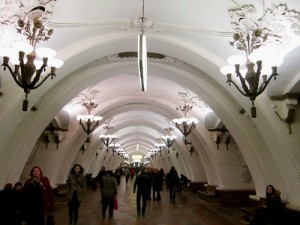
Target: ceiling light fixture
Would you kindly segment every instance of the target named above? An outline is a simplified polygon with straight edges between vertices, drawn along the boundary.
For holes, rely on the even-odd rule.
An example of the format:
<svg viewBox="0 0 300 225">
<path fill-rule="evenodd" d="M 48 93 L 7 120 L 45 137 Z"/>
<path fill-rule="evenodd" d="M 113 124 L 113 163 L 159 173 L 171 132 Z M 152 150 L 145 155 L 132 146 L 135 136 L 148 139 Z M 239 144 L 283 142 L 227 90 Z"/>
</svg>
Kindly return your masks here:
<svg viewBox="0 0 300 225">
<path fill-rule="evenodd" d="M 174 129 L 170 126 L 170 127 L 163 129 L 165 130 L 169 133 L 166 135 L 162 135 L 161 138 L 162 140 L 169 149 L 173 144 L 175 141 L 175 140 L 177 137 L 173 135 L 171 135 L 171 133 Z"/>
<path fill-rule="evenodd" d="M 102 118 L 101 116 L 96 116 L 91 114 L 91 110 L 97 107 L 99 105 L 95 105 L 95 103 L 90 100 L 92 99 L 86 99 L 86 102 L 82 103 L 82 107 L 83 106 L 87 109 L 88 113 L 88 115 L 77 115 L 77 117 L 76 117 L 84 131 L 87 133 L 87 137 L 86 142 L 89 143 L 90 143 L 90 133 L 92 133 L 96 128 L 99 124 L 99 121 L 103 119 Z"/>
<path fill-rule="evenodd" d="M 39 6 L 32 9 L 25 17 L 26 21 L 19 18 L 17 31 L 21 34 L 25 35 L 29 41 L 30 44 L 22 42 L 17 42 L 12 44 L 12 48 L 1 48 L 0 54 L 3 58 L 3 64 L 4 70 L 8 69 L 14 80 L 25 92 L 25 98 L 23 102 L 22 110 L 27 112 L 29 103 L 27 97 L 31 90 L 39 88 L 50 76 L 52 80 L 56 75 L 56 69 L 63 65 L 63 61 L 55 58 L 56 52 L 49 48 L 36 48 L 36 44 L 40 41 L 47 41 L 53 33 L 53 29 L 46 30 L 42 21 L 42 17 L 45 10 L 44 6 Z M 42 78 L 42 73 L 45 72 L 47 66 L 51 67 L 50 73 Z M 14 70 L 9 64 L 10 61 L 14 66 Z M 38 55 L 40 59 L 36 59 Z"/>
<path fill-rule="evenodd" d="M 187 99 L 184 99 L 184 105 L 182 106 L 176 107 L 177 110 L 182 112 L 183 114 L 183 118 L 173 119 L 173 121 L 175 125 L 180 131 L 184 136 L 186 138 L 192 131 L 192 130 L 196 128 L 196 124 L 199 122 L 198 119 L 194 118 L 189 118 L 188 119 L 187 114 L 193 107 L 190 101 L 190 104 L 189 104 Z"/>
<path fill-rule="evenodd" d="M 265 90 L 272 78 L 275 80 L 278 75 L 277 68 L 283 63 L 283 58 L 273 51 L 263 51 L 265 46 L 269 44 L 268 40 L 271 35 L 271 31 L 270 28 L 262 28 L 260 24 L 262 21 L 254 21 L 251 17 L 247 18 L 247 12 L 243 15 L 239 15 L 238 21 L 234 23 L 234 28 L 236 32 L 232 35 L 234 40 L 230 42 L 230 45 L 235 47 L 239 50 L 244 51 L 246 55 L 236 55 L 228 58 L 229 66 L 224 66 L 219 70 L 225 75 L 227 75 L 227 82 L 229 85 L 233 84 L 241 94 L 249 98 L 252 102 L 251 114 L 252 118 L 256 118 L 256 108 L 254 104 L 255 99 Z M 243 10 L 241 9 L 237 12 L 244 12 L 247 10 L 252 10 L 251 13 L 255 10 L 254 6 L 244 6 Z M 239 79 L 240 85 L 237 84 L 231 77 L 234 72 Z"/>
<path fill-rule="evenodd" d="M 144 0 L 143 0 L 142 13 L 142 17 L 140 18 L 141 24 L 141 34 L 139 34 L 138 39 L 138 67 L 139 73 L 140 83 L 142 90 L 143 91 L 147 91 L 147 54 L 146 37 L 144 33 L 145 21 L 146 20 L 144 16 Z"/>
<path fill-rule="evenodd" d="M 110 119 L 105 122 L 106 126 L 103 127 L 103 129 L 105 129 L 107 133 L 108 134 L 102 134 L 99 136 L 102 141 L 107 148 L 107 152 L 108 150 L 108 146 L 116 139 L 116 135 L 110 134 L 109 134 L 113 128 L 114 127 L 110 126 L 110 121 L 111 123 L 112 118 Z"/>
</svg>

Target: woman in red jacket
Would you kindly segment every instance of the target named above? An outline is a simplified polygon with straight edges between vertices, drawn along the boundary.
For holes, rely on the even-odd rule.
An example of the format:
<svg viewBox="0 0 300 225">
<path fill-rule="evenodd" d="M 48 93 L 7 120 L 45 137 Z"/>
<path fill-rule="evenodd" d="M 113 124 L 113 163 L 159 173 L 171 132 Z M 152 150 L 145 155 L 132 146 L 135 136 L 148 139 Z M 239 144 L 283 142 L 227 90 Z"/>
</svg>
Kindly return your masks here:
<svg viewBox="0 0 300 225">
<path fill-rule="evenodd" d="M 53 196 L 51 187 L 49 181 L 47 177 L 43 176 L 41 169 L 37 166 L 32 168 L 30 173 L 30 177 L 25 183 L 23 188 L 24 200 L 24 215 L 27 225 L 45 225 L 45 221 L 44 216 L 52 212 L 53 202 Z"/>
</svg>

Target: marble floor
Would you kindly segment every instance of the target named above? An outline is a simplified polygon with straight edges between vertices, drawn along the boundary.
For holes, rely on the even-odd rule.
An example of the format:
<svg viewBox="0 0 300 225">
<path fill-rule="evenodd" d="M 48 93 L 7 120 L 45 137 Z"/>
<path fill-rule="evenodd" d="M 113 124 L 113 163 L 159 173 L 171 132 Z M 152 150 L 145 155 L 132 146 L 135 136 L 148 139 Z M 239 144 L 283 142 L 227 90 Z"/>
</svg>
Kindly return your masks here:
<svg viewBox="0 0 300 225">
<path fill-rule="evenodd" d="M 133 193 L 133 180 L 130 179 L 126 187 L 125 179 L 122 176 L 121 183 L 118 187 L 118 197 L 119 209 L 114 210 L 113 218 L 102 218 L 101 212 L 100 193 L 99 188 L 95 191 L 89 189 L 84 201 L 80 204 L 78 225 L 102 225 L 106 224 L 117 225 L 241 225 L 240 219 L 241 215 L 239 209 L 235 208 L 226 207 L 219 205 L 210 205 L 198 198 L 196 193 L 185 191 L 177 194 L 176 203 L 171 203 L 169 197 L 167 190 L 162 191 L 162 201 L 157 201 L 151 200 L 147 201 L 147 206 L 145 215 L 137 216 L 136 203 L 136 197 Z M 68 225 L 68 204 L 64 201 L 58 201 L 55 205 L 54 213 L 56 222 L 57 225 Z"/>
</svg>

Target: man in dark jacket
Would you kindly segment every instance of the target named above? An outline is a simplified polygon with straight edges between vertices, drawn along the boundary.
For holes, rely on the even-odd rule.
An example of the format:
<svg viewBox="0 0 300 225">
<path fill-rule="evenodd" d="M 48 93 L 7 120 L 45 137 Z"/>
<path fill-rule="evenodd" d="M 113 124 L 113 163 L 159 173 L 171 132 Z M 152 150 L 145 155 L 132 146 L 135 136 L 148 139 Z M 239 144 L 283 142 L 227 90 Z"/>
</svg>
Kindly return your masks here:
<svg viewBox="0 0 300 225">
<path fill-rule="evenodd" d="M 103 185 L 101 194 L 102 198 L 102 217 L 105 218 L 105 213 L 107 209 L 108 206 L 109 208 L 109 217 L 111 218 L 113 217 L 114 199 L 117 195 L 117 184 L 115 179 L 112 175 L 112 171 L 110 170 L 109 170 L 103 178 Z"/>
<path fill-rule="evenodd" d="M 175 203 L 176 193 L 179 180 L 178 174 L 177 171 L 176 171 L 174 166 L 172 166 L 171 169 L 168 174 L 167 178 L 167 182 L 170 192 L 170 201 L 173 203 Z"/>
<path fill-rule="evenodd" d="M 150 191 L 151 185 L 151 181 L 149 176 L 145 173 L 145 169 L 142 169 L 140 174 L 136 177 L 134 184 L 134 188 L 133 193 L 135 193 L 137 188 L 136 204 L 137 202 L 137 212 L 139 216 L 140 214 L 140 201 L 142 197 L 142 215 L 146 214 L 145 213 L 146 205 L 146 201 Z"/>
</svg>

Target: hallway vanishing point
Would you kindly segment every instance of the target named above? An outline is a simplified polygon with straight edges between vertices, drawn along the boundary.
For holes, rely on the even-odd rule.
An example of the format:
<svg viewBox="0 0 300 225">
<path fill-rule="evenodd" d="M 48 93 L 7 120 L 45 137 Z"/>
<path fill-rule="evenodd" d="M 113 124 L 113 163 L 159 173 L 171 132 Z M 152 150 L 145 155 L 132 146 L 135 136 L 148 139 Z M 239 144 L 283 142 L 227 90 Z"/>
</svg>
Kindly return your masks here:
<svg viewBox="0 0 300 225">
<path fill-rule="evenodd" d="M 121 178 L 121 183 L 118 187 L 118 198 L 119 209 L 114 210 L 114 214 L 112 219 L 108 218 L 108 209 L 106 218 L 103 219 L 101 213 L 100 193 L 99 188 L 95 191 L 89 189 L 83 201 L 80 206 L 78 225 L 100 225 L 104 224 L 121 225 L 239 225 L 243 224 L 240 222 L 241 214 L 238 208 L 232 208 L 219 205 L 210 205 L 198 198 L 197 194 L 191 192 L 185 191 L 177 194 L 176 200 L 175 204 L 170 203 L 168 191 L 165 187 L 162 193 L 162 201 L 157 201 L 151 200 L 147 201 L 147 206 L 145 216 L 138 216 L 136 209 L 136 197 L 133 193 L 133 180 L 129 179 L 127 186 L 126 186 L 124 177 Z M 61 199 L 56 202 L 54 212 L 56 223 L 58 225 L 68 225 L 68 206 L 67 202 Z"/>
</svg>

